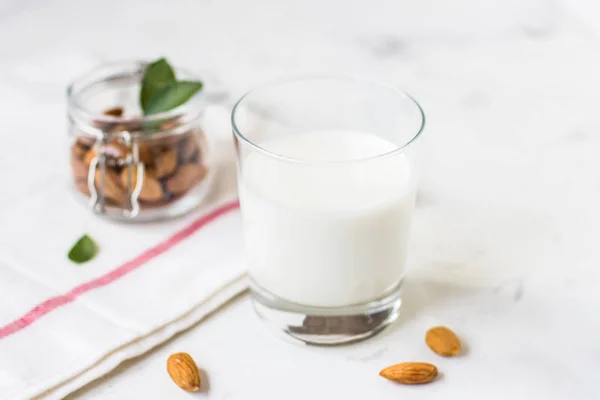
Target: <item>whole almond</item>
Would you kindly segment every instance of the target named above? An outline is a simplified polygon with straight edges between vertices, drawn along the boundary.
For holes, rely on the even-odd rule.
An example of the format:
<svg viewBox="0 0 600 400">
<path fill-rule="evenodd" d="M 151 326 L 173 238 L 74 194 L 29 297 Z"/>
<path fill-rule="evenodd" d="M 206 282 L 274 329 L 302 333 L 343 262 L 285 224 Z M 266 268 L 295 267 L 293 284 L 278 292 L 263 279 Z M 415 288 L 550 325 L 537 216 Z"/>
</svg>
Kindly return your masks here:
<svg viewBox="0 0 600 400">
<path fill-rule="evenodd" d="M 178 195 L 184 193 L 201 180 L 206 174 L 206 169 L 202 166 L 191 164 L 186 164 L 179 167 L 171 178 L 166 181 L 166 187 L 169 192 L 175 195 Z"/>
<path fill-rule="evenodd" d="M 80 145 L 78 141 L 76 141 L 72 146 L 71 148 L 72 152 L 71 151 L 72 156 L 77 158 L 82 159 L 85 154 L 87 150 L 87 148 L 81 145 Z"/>
<path fill-rule="evenodd" d="M 422 362 L 404 362 L 387 367 L 380 371 L 379 375 L 385 378 L 401 384 L 423 384 L 431 382 L 438 376 L 438 370 L 434 365 Z"/>
<path fill-rule="evenodd" d="M 104 189 L 103 193 L 105 197 L 116 202 L 118 204 L 122 204 L 125 200 L 126 196 L 125 189 L 121 185 L 120 178 L 116 171 L 111 170 L 113 169 L 106 168 L 106 172 L 104 185 Z M 101 170 L 97 169 L 95 173 L 95 182 L 96 190 L 100 192 L 102 183 L 101 174 Z"/>
<path fill-rule="evenodd" d="M 425 339 L 426 343 L 430 349 L 439 355 L 447 357 L 459 355 L 461 348 L 461 344 L 455 333 L 448 328 L 443 326 L 439 326 L 431 328 L 427 331 Z"/>
<path fill-rule="evenodd" d="M 124 111 L 125 110 L 121 107 L 114 107 L 108 109 L 103 112 L 104 115 L 116 117 L 120 117 L 123 115 Z"/>
<path fill-rule="evenodd" d="M 181 388 L 187 391 L 192 392 L 199 390 L 201 382 L 199 371 L 197 365 L 188 353 L 175 353 L 170 356 L 167 361 L 167 371 L 174 382 Z"/>
<path fill-rule="evenodd" d="M 139 160 L 146 165 L 151 164 L 155 161 L 154 160 L 155 156 L 154 156 L 152 147 L 150 144 L 145 142 L 140 142 L 138 148 Z"/>
<path fill-rule="evenodd" d="M 164 195 L 161 184 L 156 178 L 151 170 L 145 170 L 143 176 L 142 187 L 139 195 L 139 199 L 147 201 L 159 201 Z M 121 184 L 123 188 L 127 188 L 128 177 L 129 175 L 128 167 L 125 167 L 121 172 Z M 133 189 L 137 183 L 137 167 L 132 167 L 132 177 L 131 188 Z"/>
<path fill-rule="evenodd" d="M 171 148 L 162 153 L 156 158 L 155 163 L 155 168 L 157 178 L 162 178 L 167 176 L 174 172 L 177 167 L 177 153 L 175 148 Z"/>
</svg>

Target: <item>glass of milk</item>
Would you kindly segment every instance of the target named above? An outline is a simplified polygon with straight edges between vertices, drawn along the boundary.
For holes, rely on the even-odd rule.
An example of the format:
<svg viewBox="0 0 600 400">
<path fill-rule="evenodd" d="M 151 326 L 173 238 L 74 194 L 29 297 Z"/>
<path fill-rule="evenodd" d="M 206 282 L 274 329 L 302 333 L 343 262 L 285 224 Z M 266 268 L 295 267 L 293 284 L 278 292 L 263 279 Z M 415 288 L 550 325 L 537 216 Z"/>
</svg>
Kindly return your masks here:
<svg viewBox="0 0 600 400">
<path fill-rule="evenodd" d="M 238 161 L 238 185 L 254 307 L 260 317 L 276 328 L 305 343 L 318 344 L 337 344 L 359 340 L 374 335 L 397 319 L 401 302 L 400 291 L 404 277 L 417 180 L 414 162 L 414 143 L 423 130 L 425 118 L 422 109 L 413 98 L 391 86 L 338 77 L 310 77 L 283 81 L 262 86 L 244 95 L 232 110 L 232 122 Z"/>
</svg>

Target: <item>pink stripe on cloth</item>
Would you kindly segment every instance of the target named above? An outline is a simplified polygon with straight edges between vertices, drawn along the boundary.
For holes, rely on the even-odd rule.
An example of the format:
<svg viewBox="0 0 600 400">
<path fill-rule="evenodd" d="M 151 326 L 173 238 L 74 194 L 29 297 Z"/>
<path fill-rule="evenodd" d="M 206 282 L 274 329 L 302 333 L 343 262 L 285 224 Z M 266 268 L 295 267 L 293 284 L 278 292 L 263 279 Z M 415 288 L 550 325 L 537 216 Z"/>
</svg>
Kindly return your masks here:
<svg viewBox="0 0 600 400">
<path fill-rule="evenodd" d="M 174 234 L 164 241 L 149 249 L 122 265 L 116 268 L 104 275 L 84 283 L 76 287 L 64 294 L 53 297 L 37 305 L 32 309 L 21 317 L 0 328 L 0 339 L 4 338 L 21 330 L 35 322 L 43 316 L 60 307 L 72 302 L 79 296 L 87 292 L 107 285 L 119 279 L 130 272 L 134 271 L 154 258 L 162 254 L 190 236 L 204 226 L 219 217 L 240 207 L 238 200 L 225 204 L 207 214 L 201 216 L 186 227 Z"/>
</svg>

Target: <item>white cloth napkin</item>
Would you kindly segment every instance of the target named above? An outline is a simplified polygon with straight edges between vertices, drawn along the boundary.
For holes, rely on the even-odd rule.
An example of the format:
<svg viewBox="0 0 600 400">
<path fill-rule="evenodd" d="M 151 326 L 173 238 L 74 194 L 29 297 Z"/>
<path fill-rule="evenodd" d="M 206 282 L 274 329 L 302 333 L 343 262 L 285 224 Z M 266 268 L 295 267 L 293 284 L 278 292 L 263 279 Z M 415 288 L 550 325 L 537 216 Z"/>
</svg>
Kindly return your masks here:
<svg viewBox="0 0 600 400">
<path fill-rule="evenodd" d="M 231 168 L 232 153 L 219 161 L 217 181 L 205 205 L 187 217 L 163 223 L 126 224 L 107 221 L 94 216 L 76 201 L 66 187 L 66 175 L 52 175 L 52 180 L 40 181 L 45 174 L 20 174 L 33 180 L 29 186 L 22 184 L 21 196 L 0 197 L 0 400 L 35 399 L 58 399 L 110 371 L 123 361 L 143 353 L 200 320 L 246 288 L 239 212 L 235 195 L 234 172 Z M 68 260 L 67 251 L 84 232 L 93 237 L 100 247 L 99 255 L 87 264 L 75 265 Z M 47 160 L 32 160 L 28 168 L 38 170 L 47 166 Z M 15 178 L 11 172 L 2 170 L 0 178 L 6 181 Z"/>
</svg>

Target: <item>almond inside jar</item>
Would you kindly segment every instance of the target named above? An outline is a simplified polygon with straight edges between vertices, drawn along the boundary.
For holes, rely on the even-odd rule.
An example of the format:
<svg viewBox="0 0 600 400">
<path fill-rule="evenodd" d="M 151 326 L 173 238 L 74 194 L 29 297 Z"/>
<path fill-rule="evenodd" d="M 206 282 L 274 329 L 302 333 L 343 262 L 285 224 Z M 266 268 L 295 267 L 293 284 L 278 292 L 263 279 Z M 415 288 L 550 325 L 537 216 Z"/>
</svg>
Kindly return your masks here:
<svg viewBox="0 0 600 400">
<path fill-rule="evenodd" d="M 159 127 L 158 133 L 143 135 L 135 139 L 138 145 L 138 160 L 143 166 L 143 179 L 138 198 L 140 209 L 144 210 L 165 207 L 179 200 L 204 180 L 207 174 L 206 153 L 206 143 L 204 134 L 200 128 L 194 127 L 183 133 L 169 134 L 170 130 L 176 125 L 176 121 L 169 121 Z M 131 149 L 116 135 L 111 137 L 105 147 L 106 163 L 106 173 L 103 192 L 107 206 L 122 208 L 136 186 L 138 175 L 137 166 L 128 167 L 126 160 Z M 91 163 L 96 157 L 96 139 L 76 130 L 73 134 L 76 138 L 71 148 L 71 167 L 76 189 L 87 197 L 91 196 L 88 184 L 88 176 Z M 115 133 L 126 130 L 133 131 L 140 128 L 140 122 L 128 122 L 120 125 L 117 118 L 124 115 L 124 110 L 116 106 L 105 111 L 105 115 L 116 117 L 116 123 L 104 122 L 102 126 L 96 126 L 106 132 Z M 99 194 L 101 189 L 101 168 L 97 168 L 95 175 L 95 187 Z"/>
</svg>

